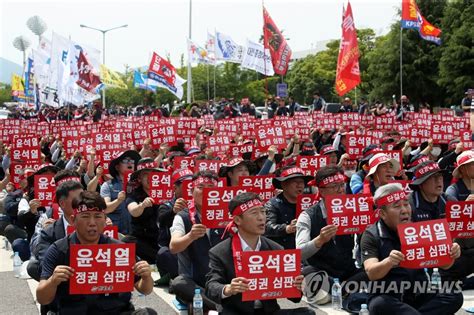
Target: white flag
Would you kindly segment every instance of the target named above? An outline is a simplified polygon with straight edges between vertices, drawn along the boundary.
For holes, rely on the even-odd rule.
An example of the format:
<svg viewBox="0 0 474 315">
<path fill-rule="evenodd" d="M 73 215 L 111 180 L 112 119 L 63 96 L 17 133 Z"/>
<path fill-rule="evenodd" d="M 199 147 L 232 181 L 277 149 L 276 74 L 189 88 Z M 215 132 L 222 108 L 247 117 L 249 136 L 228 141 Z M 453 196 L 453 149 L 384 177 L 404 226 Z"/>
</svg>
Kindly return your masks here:
<svg viewBox="0 0 474 315">
<path fill-rule="evenodd" d="M 274 71 L 269 50 L 270 49 L 264 49 L 264 45 L 247 40 L 247 45 L 244 52 L 243 60 L 241 66 L 243 68 L 251 69 L 256 71 L 267 76 L 271 76 L 274 75 Z"/>
<path fill-rule="evenodd" d="M 216 39 L 215 35 L 211 34 L 208 31 L 207 35 L 207 39 L 205 47 L 208 53 L 208 59 L 210 64 L 215 64 L 216 62 L 216 50 L 215 45 Z"/>
<path fill-rule="evenodd" d="M 244 48 L 243 46 L 238 44 L 234 41 L 233 41 L 231 37 L 222 33 L 216 32 L 216 46 L 215 44 L 216 52 L 216 60 L 222 60 L 237 63 L 241 63 L 243 58 L 243 54 Z"/>
<path fill-rule="evenodd" d="M 196 63 L 194 62 L 201 63 L 208 63 L 208 54 L 206 50 L 193 42 L 193 41 L 189 39 L 187 40 L 188 46 L 188 60 L 192 63 Z"/>
</svg>

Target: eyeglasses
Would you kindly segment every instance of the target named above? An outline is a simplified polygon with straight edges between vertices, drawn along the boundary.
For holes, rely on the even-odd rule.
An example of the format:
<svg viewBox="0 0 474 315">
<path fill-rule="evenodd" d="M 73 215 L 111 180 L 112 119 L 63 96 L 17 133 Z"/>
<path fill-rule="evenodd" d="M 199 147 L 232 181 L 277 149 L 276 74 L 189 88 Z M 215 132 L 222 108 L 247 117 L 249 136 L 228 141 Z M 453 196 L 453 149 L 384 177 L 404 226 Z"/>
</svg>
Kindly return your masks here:
<svg viewBox="0 0 474 315">
<path fill-rule="evenodd" d="M 129 158 L 125 158 L 119 162 L 121 162 L 121 163 L 125 164 L 134 163 L 135 161 L 133 159 Z"/>
</svg>

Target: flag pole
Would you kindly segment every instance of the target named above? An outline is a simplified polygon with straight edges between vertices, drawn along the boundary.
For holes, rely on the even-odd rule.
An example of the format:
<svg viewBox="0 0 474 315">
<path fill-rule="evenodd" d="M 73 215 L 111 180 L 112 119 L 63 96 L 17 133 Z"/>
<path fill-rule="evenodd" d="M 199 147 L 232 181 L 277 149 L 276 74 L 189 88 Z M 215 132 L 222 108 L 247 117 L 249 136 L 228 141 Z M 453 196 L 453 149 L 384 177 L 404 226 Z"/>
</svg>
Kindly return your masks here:
<svg viewBox="0 0 474 315">
<path fill-rule="evenodd" d="M 265 107 L 267 110 L 267 116 L 268 114 L 268 106 L 267 102 L 268 98 L 268 77 L 266 74 L 266 57 L 265 52 L 266 54 L 265 39 L 265 26 L 264 7 L 264 0 L 262 0 L 262 5 L 263 25 L 263 29 L 262 27 L 263 35 L 263 44 L 264 62 L 264 66 L 265 86 Z"/>
<path fill-rule="evenodd" d="M 401 26 L 400 29 L 400 65 L 400 99 L 403 94 L 403 76 L 402 63 L 403 65 L 402 59 L 403 43 L 402 36 L 402 32 L 403 28 Z"/>
<path fill-rule="evenodd" d="M 191 63 L 188 56 L 187 76 L 187 103 L 190 104 L 191 102 L 191 98 L 192 80 L 191 67 Z M 188 37 L 191 41 L 192 37 L 192 0 L 189 0 L 189 32 Z"/>
<path fill-rule="evenodd" d="M 208 62 L 207 67 L 207 96 L 208 96 L 207 98 L 209 102 L 210 99 L 210 66 Z"/>
</svg>

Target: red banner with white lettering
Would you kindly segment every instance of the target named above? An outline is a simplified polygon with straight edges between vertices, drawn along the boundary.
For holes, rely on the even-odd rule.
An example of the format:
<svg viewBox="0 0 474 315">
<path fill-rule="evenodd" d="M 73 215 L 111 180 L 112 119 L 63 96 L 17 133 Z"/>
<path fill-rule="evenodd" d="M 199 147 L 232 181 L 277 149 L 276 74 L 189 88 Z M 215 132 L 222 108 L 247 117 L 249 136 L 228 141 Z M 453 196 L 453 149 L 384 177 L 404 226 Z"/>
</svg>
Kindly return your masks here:
<svg viewBox="0 0 474 315">
<path fill-rule="evenodd" d="M 337 235 L 357 234 L 362 233 L 366 229 L 368 225 L 372 224 L 376 221 L 375 212 L 373 209 L 373 203 L 371 195 L 367 194 L 359 194 L 357 195 L 333 195 L 325 198 L 325 205 L 327 212 L 327 223 L 338 226 Z"/>
<path fill-rule="evenodd" d="M 286 147 L 287 143 L 286 142 L 286 131 L 284 127 L 280 126 L 260 126 L 257 130 L 257 143 L 261 150 L 265 150 L 272 145 L 274 145 L 281 149 Z"/>
<path fill-rule="evenodd" d="M 131 243 L 129 244 L 105 244 L 89 245 L 71 244 L 70 249 L 70 265 L 75 271 L 73 275 L 70 279 L 69 294 L 104 294 L 124 292 L 131 292 L 134 288 L 134 278 L 133 267 L 135 263 L 135 244 Z"/>
<path fill-rule="evenodd" d="M 34 198 L 39 200 L 42 206 L 46 207 L 47 206 L 51 206 L 54 201 L 55 197 L 56 187 L 54 180 L 54 175 L 48 175 L 45 174 L 41 175 L 34 175 Z"/>
<path fill-rule="evenodd" d="M 242 300 L 247 301 L 264 300 L 284 298 L 296 298 L 301 296 L 301 292 L 294 286 L 294 279 L 301 274 L 300 268 L 301 262 L 301 250 L 270 250 L 268 251 L 246 251 L 242 252 L 242 270 L 237 272 L 236 276 L 245 278 L 249 280 L 249 289 L 242 294 Z"/>
<path fill-rule="evenodd" d="M 339 97 L 347 93 L 357 86 L 361 81 L 359 67 L 359 54 L 356 30 L 352 13 L 352 9 L 349 1 L 347 8 L 343 14 L 342 31 L 342 36 L 340 44 L 336 75 L 336 82 L 335 87 Z"/>
<path fill-rule="evenodd" d="M 154 204 L 159 204 L 172 199 L 173 197 L 173 188 L 171 185 L 171 172 L 157 172 L 153 171 L 148 174 L 148 178 L 150 193 L 149 197 L 153 199 Z"/>
<path fill-rule="evenodd" d="M 264 26 L 263 30 L 264 32 L 264 46 L 270 50 L 270 53 L 275 74 L 285 75 L 286 71 L 287 71 L 292 52 L 285 38 L 274 22 L 265 8 L 263 8 Z"/>
<path fill-rule="evenodd" d="M 102 83 L 99 76 L 94 69 L 91 63 L 87 59 L 81 49 L 77 63 L 78 73 L 78 79 L 76 82 L 77 85 L 89 92 L 93 92 L 93 91 L 98 85 Z"/>
<path fill-rule="evenodd" d="M 305 211 L 317 203 L 320 199 L 320 195 L 318 194 L 301 194 L 297 196 L 296 213 L 296 218 L 298 218 L 300 214 L 304 211 Z"/>
<path fill-rule="evenodd" d="M 218 173 L 219 170 L 222 166 L 227 164 L 227 161 L 223 160 L 197 160 L 196 162 L 195 160 L 194 172 L 209 170 L 214 171 L 212 172 Z"/>
<path fill-rule="evenodd" d="M 257 193 L 264 203 L 268 201 L 275 196 L 275 189 L 272 183 L 273 175 L 266 175 L 262 176 L 239 176 L 239 186 L 247 188 L 250 191 Z"/>
<path fill-rule="evenodd" d="M 300 154 L 297 158 L 296 165 L 305 171 L 305 175 L 311 176 L 315 176 L 317 172 L 320 168 L 325 166 L 329 164 L 329 156 L 300 156 Z"/>
<path fill-rule="evenodd" d="M 159 149 L 160 145 L 164 144 L 168 144 L 170 146 L 176 145 L 177 141 L 176 137 L 177 131 L 176 125 L 158 125 L 160 126 L 151 127 L 149 130 L 149 136 L 151 140 L 151 146 L 155 149 Z"/>
<path fill-rule="evenodd" d="M 412 269 L 427 268 L 431 268 L 443 266 L 450 264 L 453 260 L 450 258 L 449 253 L 452 246 L 452 241 L 448 223 L 445 218 L 437 220 L 432 220 L 413 223 L 401 224 L 397 226 L 399 236 L 401 243 L 401 248 L 402 252 L 405 256 L 405 260 L 400 263 L 400 267 Z"/>
<path fill-rule="evenodd" d="M 446 204 L 446 218 L 449 224 L 450 233 L 453 238 L 474 238 L 474 217 L 473 213 L 474 201 L 448 201 Z"/>
<path fill-rule="evenodd" d="M 242 187 L 220 187 L 218 188 L 204 188 L 203 191 L 202 220 L 202 224 L 209 228 L 223 228 L 232 221 L 228 207 L 229 201 L 239 194 L 250 191 Z"/>
</svg>

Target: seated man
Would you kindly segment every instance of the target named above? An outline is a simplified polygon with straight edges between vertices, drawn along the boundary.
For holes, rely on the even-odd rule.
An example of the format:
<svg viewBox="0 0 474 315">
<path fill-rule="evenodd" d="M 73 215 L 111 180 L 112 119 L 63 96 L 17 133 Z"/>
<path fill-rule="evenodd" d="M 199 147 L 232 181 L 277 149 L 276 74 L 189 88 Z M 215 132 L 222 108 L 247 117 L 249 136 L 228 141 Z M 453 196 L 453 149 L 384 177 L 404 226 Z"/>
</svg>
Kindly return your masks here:
<svg viewBox="0 0 474 315">
<path fill-rule="evenodd" d="M 283 191 L 275 197 L 271 198 L 265 205 L 268 215 L 265 235 L 282 246 L 286 249 L 295 249 L 296 217 L 296 205 L 298 196 L 302 194 L 307 183 L 313 178 L 306 176 L 302 169 L 294 166 L 286 166 L 281 171 L 277 171 L 276 176 L 272 182 L 275 189 L 282 189 Z"/>
<path fill-rule="evenodd" d="M 405 258 L 401 251 L 401 245 L 397 230 L 399 224 L 411 222 L 412 213 L 408 198 L 400 184 L 387 184 L 378 188 L 374 197 L 374 201 L 380 210 L 380 219 L 365 231 L 361 241 L 362 255 L 364 267 L 370 280 L 377 282 L 372 285 L 372 289 L 369 293 L 369 308 L 370 314 L 396 315 L 405 314 L 409 315 L 418 314 L 443 315 L 456 313 L 463 303 L 463 297 L 461 292 L 457 293 L 452 292 L 434 293 L 427 292 L 423 293 L 413 291 L 418 287 L 422 287 L 428 280 L 423 269 L 407 269 L 398 266 Z M 460 257 L 460 246 L 454 242 L 449 254 L 454 260 Z M 441 269 L 449 269 L 453 263 L 446 266 L 442 266 Z M 406 286 L 406 282 L 410 282 L 410 287 Z"/>
<path fill-rule="evenodd" d="M 71 180 L 60 184 L 56 189 L 56 199 L 62 211 L 62 214 L 58 220 L 51 219 L 43 224 L 43 228 L 39 229 L 38 237 L 36 242 L 31 244 L 32 257 L 29 262 L 27 270 L 29 275 L 34 279 L 38 281 L 40 280 L 41 270 L 41 264 L 48 249 L 51 244 L 67 235 L 67 226 L 72 225 L 71 216 L 73 213 L 72 202 L 83 190 L 82 186 L 79 181 Z"/>
<path fill-rule="evenodd" d="M 96 192 L 82 192 L 78 198 L 73 201 L 74 214 L 71 218 L 75 228 L 75 232 L 68 236 L 55 242 L 47 251 L 42 267 L 41 279 L 36 292 L 37 301 L 43 305 L 55 302 L 59 314 L 133 314 L 133 306 L 130 302 L 131 293 L 121 293 L 86 295 L 69 295 L 69 279 L 75 272 L 69 265 L 69 244 L 112 244 L 121 242 L 102 235 L 106 222 L 105 212 L 106 206 L 104 199 Z M 150 294 L 153 289 L 153 280 L 151 276 L 151 269 L 146 261 L 139 261 L 134 266 L 133 270 L 135 274 L 135 288 L 143 294 Z M 153 314 L 152 310 L 148 314 Z"/>
<path fill-rule="evenodd" d="M 216 173 L 211 171 L 199 171 L 193 175 L 193 198 L 189 207 L 181 211 L 174 217 L 173 224 L 170 230 L 171 234 L 170 253 L 178 255 L 178 267 L 179 275 L 171 283 L 170 287 L 181 302 L 191 304 L 193 300 L 195 287 L 200 287 L 203 293 L 205 284 L 205 277 L 209 269 L 209 260 L 208 251 L 215 245 L 221 241 L 221 233 L 216 229 L 207 229 L 201 222 L 201 213 L 203 198 L 203 189 L 217 187 L 217 182 L 218 178 Z M 216 304 L 203 295 L 204 308 L 208 310 L 216 310 Z"/>
<path fill-rule="evenodd" d="M 362 281 L 367 279 L 363 270 L 356 268 L 353 256 L 354 240 L 354 235 L 336 235 L 337 230 L 337 226 L 327 223 L 327 212 L 324 201 L 328 195 L 344 194 L 345 186 L 345 177 L 341 168 L 334 166 L 325 166 L 318 171 L 315 177 L 315 183 L 319 189 L 320 201 L 312 207 L 301 213 L 297 221 L 296 228 L 296 248 L 301 249 L 302 253 L 302 258 L 306 263 L 306 267 L 302 270 L 305 276 L 315 273 L 325 272 L 330 279 L 337 278 L 341 281 Z M 315 297 L 314 303 L 321 305 L 328 303 L 331 297 L 330 292 L 315 292 L 314 297 L 307 296 L 309 302 Z"/>
<path fill-rule="evenodd" d="M 254 193 L 243 193 L 233 198 L 229 204 L 229 210 L 233 216 L 233 221 L 226 230 L 230 231 L 233 237 L 225 240 L 211 249 L 209 253 L 210 259 L 209 268 L 211 269 L 207 275 L 206 290 L 206 295 L 215 302 L 222 305 L 224 314 L 289 314 L 293 311 L 298 312 L 298 314 L 314 314 L 309 309 L 305 312 L 301 309 L 289 311 L 281 311 L 276 299 L 257 301 L 242 301 L 242 293 L 249 289 L 249 280 L 242 277 L 236 277 L 234 262 L 239 251 L 279 250 L 283 249 L 280 245 L 269 239 L 262 236 L 265 230 L 266 211 L 258 195 Z M 294 283 L 297 288 L 301 290 L 301 285 L 304 277 L 301 275 L 294 279 Z M 232 227 L 237 227 L 238 233 L 232 231 Z M 291 299 L 297 302 L 301 299 Z"/>
</svg>

